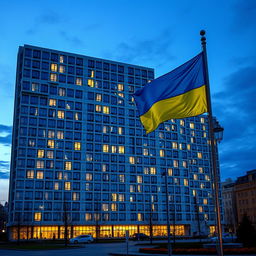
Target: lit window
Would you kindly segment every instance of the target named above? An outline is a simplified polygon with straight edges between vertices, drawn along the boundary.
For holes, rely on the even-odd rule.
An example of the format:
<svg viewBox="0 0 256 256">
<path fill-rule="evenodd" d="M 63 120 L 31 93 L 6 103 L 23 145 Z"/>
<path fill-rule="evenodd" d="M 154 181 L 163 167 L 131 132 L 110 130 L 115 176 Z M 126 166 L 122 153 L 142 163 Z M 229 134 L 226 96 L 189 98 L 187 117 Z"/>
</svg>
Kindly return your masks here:
<svg viewBox="0 0 256 256">
<path fill-rule="evenodd" d="M 82 86 L 82 78 L 76 78 L 76 85 L 78 85 Z"/>
<path fill-rule="evenodd" d="M 204 130 L 206 130 L 206 126 L 204 125 L 202 125 L 202 130 L 206 131 Z"/>
<path fill-rule="evenodd" d="M 201 159 L 202 158 L 202 154 L 203 153 L 199 152 L 197 153 L 197 157 Z"/>
<path fill-rule="evenodd" d="M 89 76 L 89 77 L 94 78 L 95 74 L 94 70 L 91 70 Z"/>
<path fill-rule="evenodd" d="M 119 194 L 119 201 L 122 202 L 125 200 L 124 194 Z"/>
<path fill-rule="evenodd" d="M 179 167 L 179 165 L 178 160 L 173 160 L 173 166 L 175 167 Z"/>
<path fill-rule="evenodd" d="M 55 136 L 55 131 L 51 130 L 48 130 L 48 138 L 54 138 Z"/>
<path fill-rule="evenodd" d="M 119 182 L 125 182 L 125 175 L 121 174 L 119 176 Z"/>
<path fill-rule="evenodd" d="M 178 149 L 178 143 L 176 142 L 172 142 L 172 148 L 174 149 Z"/>
<path fill-rule="evenodd" d="M 125 152 L 125 147 L 123 146 L 119 146 L 119 152 L 120 154 L 124 154 Z"/>
<path fill-rule="evenodd" d="M 49 106 L 56 106 L 56 99 L 49 99 Z"/>
<path fill-rule="evenodd" d="M 34 170 L 28 170 L 26 173 L 26 177 L 29 179 L 33 179 L 34 177 Z"/>
<path fill-rule="evenodd" d="M 199 212 L 202 213 L 203 211 L 203 207 L 201 206 L 199 206 Z"/>
<path fill-rule="evenodd" d="M 58 93 L 59 96 L 65 96 L 66 94 L 66 90 L 63 88 L 59 88 Z"/>
<path fill-rule="evenodd" d="M 101 102 L 102 100 L 102 95 L 100 94 L 96 94 L 96 101 L 97 101 Z"/>
<path fill-rule="evenodd" d="M 58 110 L 58 114 L 57 115 L 59 119 L 64 119 L 65 117 L 65 112 L 60 110 Z"/>
<path fill-rule="evenodd" d="M 95 111 L 97 112 L 101 112 L 101 105 L 95 105 Z"/>
<path fill-rule="evenodd" d="M 37 171 L 37 173 L 36 178 L 39 179 L 43 179 L 44 177 L 44 173 L 41 171 Z"/>
<path fill-rule="evenodd" d="M 206 138 L 207 137 L 207 133 L 205 132 L 203 132 L 203 137 Z"/>
<path fill-rule="evenodd" d="M 37 92 L 39 89 L 39 84 L 37 83 L 32 83 L 32 91 L 33 91 Z"/>
<path fill-rule="evenodd" d="M 203 173 L 204 171 L 203 172 L 203 167 L 198 167 L 199 173 Z"/>
<path fill-rule="evenodd" d="M 81 143 L 79 142 L 75 142 L 74 145 L 74 149 L 77 150 L 81 150 Z"/>
<path fill-rule="evenodd" d="M 200 121 L 201 123 L 205 123 L 205 119 L 202 117 L 201 116 Z"/>
<path fill-rule="evenodd" d="M 73 192 L 72 195 L 72 200 L 75 201 L 79 200 L 79 193 L 75 192 Z"/>
<path fill-rule="evenodd" d="M 135 158 L 133 157 L 129 157 L 129 163 L 131 164 L 135 164 Z"/>
<path fill-rule="evenodd" d="M 54 140 L 48 140 L 47 145 L 48 148 L 54 148 Z"/>
<path fill-rule="evenodd" d="M 86 213 L 85 216 L 85 220 L 87 221 L 91 221 L 92 219 L 92 214 L 90 213 Z"/>
<path fill-rule="evenodd" d="M 190 128 L 192 129 L 196 128 L 195 127 L 194 123 L 190 123 Z"/>
<path fill-rule="evenodd" d="M 50 80 L 56 82 L 57 80 L 57 74 L 55 74 L 51 73 L 50 76 Z"/>
<path fill-rule="evenodd" d="M 102 210 L 105 211 L 109 211 L 109 205 L 105 203 L 103 204 L 102 205 Z"/>
<path fill-rule="evenodd" d="M 71 183 L 69 182 L 65 182 L 64 185 L 65 190 L 71 190 Z"/>
<path fill-rule="evenodd" d="M 206 198 L 203 199 L 203 204 L 206 205 L 208 204 L 208 199 Z"/>
<path fill-rule="evenodd" d="M 72 168 L 72 163 L 70 162 L 65 162 L 65 170 L 71 170 Z"/>
<path fill-rule="evenodd" d="M 115 203 L 111 203 L 111 211 L 117 211 L 117 204 Z"/>
<path fill-rule="evenodd" d="M 185 125 L 184 119 L 183 121 L 181 118 L 180 123 L 180 125 L 183 126 Z"/>
<path fill-rule="evenodd" d="M 187 168 L 187 161 L 182 161 L 182 166 L 185 168 Z"/>
<path fill-rule="evenodd" d="M 60 63 L 64 63 L 64 56 L 60 55 L 59 57 L 59 61 Z"/>
<path fill-rule="evenodd" d="M 143 221 L 143 218 L 141 213 L 138 213 L 137 216 L 137 220 L 139 221 Z"/>
<path fill-rule="evenodd" d="M 109 114 L 109 107 L 107 106 L 103 106 L 103 113 L 105 114 Z"/>
<path fill-rule="evenodd" d="M 102 164 L 102 172 L 106 172 L 107 170 L 107 165 L 106 164 Z"/>
<path fill-rule="evenodd" d="M 51 71 L 56 72 L 57 72 L 58 68 L 58 65 L 53 63 L 51 65 Z"/>
<path fill-rule="evenodd" d="M 165 156 L 165 152 L 162 148 L 159 153 L 160 153 L 160 157 L 164 157 Z"/>
<path fill-rule="evenodd" d="M 60 180 L 62 180 L 62 175 L 63 177 L 62 172 L 57 172 L 57 178 Z"/>
<path fill-rule="evenodd" d="M 156 173 L 156 168 L 154 167 L 150 167 L 150 174 L 155 175 Z"/>
<path fill-rule="evenodd" d="M 117 153 L 117 146 L 111 146 L 111 152 L 113 153 Z"/>
<path fill-rule="evenodd" d="M 210 176 L 209 175 L 205 175 L 205 180 L 210 181 Z"/>
<path fill-rule="evenodd" d="M 184 178 L 184 186 L 188 186 L 189 182 L 188 184 L 188 179 Z"/>
<path fill-rule="evenodd" d="M 92 161 L 93 159 L 93 158 L 92 154 L 86 154 L 86 161 Z"/>
<path fill-rule="evenodd" d="M 92 79 L 88 79 L 88 86 L 93 87 L 94 87 L 94 80 Z"/>
<path fill-rule="evenodd" d="M 123 127 L 118 127 L 118 134 L 121 135 L 123 134 Z"/>
<path fill-rule="evenodd" d="M 149 174 L 149 168 L 148 167 L 144 167 L 144 174 Z"/>
<path fill-rule="evenodd" d="M 91 173 L 86 173 L 86 181 L 92 181 L 93 177 Z"/>
<path fill-rule="evenodd" d="M 191 150 L 191 145 L 189 144 L 187 144 L 187 150 Z"/>
<path fill-rule="evenodd" d="M 105 144 L 103 146 L 103 150 L 102 148 L 103 152 L 109 152 L 109 145 Z"/>
<path fill-rule="evenodd" d="M 43 158 L 44 156 L 44 150 L 40 150 L 39 148 L 37 155 L 38 158 Z"/>
<path fill-rule="evenodd" d="M 65 66 L 61 65 L 59 67 L 59 72 L 61 73 L 65 73 Z"/>
<path fill-rule="evenodd" d="M 36 168 L 41 168 L 39 169 L 44 168 L 44 161 L 42 161 L 38 160 L 36 163 Z"/>
<path fill-rule="evenodd" d="M 149 152 L 147 148 L 144 148 L 143 150 L 143 154 L 144 156 L 148 156 Z"/>
<path fill-rule="evenodd" d="M 64 133 L 61 131 L 57 131 L 57 138 L 60 139 L 64 139 Z"/>
<path fill-rule="evenodd" d="M 111 198 L 112 201 L 117 201 L 117 194 L 116 193 L 112 193 Z"/>
<path fill-rule="evenodd" d="M 137 178 L 137 183 L 142 183 L 142 176 L 138 175 Z"/>
<path fill-rule="evenodd" d="M 59 190 L 59 182 L 55 182 L 54 185 L 54 190 Z"/>
<path fill-rule="evenodd" d="M 108 126 L 103 126 L 103 133 L 107 133 L 108 131 Z"/>
<path fill-rule="evenodd" d="M 41 221 L 41 216 L 42 218 L 41 213 L 42 212 L 35 212 L 34 215 L 34 221 Z"/>
<path fill-rule="evenodd" d="M 75 120 L 79 120 L 79 115 L 76 111 L 75 116 Z"/>
<path fill-rule="evenodd" d="M 193 178 L 194 180 L 198 180 L 198 175 L 197 174 L 193 174 Z"/>
<path fill-rule="evenodd" d="M 168 176 L 172 176 L 173 174 L 173 169 L 172 168 L 168 168 Z"/>
<path fill-rule="evenodd" d="M 123 91 L 124 89 L 124 85 L 122 84 L 118 84 L 118 91 Z"/>
</svg>

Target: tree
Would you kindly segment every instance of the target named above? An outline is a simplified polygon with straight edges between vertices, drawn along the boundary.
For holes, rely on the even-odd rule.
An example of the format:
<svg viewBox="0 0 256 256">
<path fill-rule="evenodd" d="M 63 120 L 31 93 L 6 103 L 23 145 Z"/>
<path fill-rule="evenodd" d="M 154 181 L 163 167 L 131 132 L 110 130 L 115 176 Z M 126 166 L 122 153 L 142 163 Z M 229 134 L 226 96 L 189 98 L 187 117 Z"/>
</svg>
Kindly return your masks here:
<svg viewBox="0 0 256 256">
<path fill-rule="evenodd" d="M 254 227 L 250 221 L 247 215 L 245 213 L 244 215 L 241 222 L 238 227 L 237 232 L 238 241 L 242 242 L 244 245 L 245 246 L 256 246 L 256 231 Z"/>
<path fill-rule="evenodd" d="M 67 202 L 64 199 L 63 208 L 63 217 L 62 215 L 64 226 L 64 235 L 65 243 L 65 247 L 67 247 L 68 241 L 68 229 L 71 222 L 71 218 L 69 210 L 70 207 L 69 207 Z"/>
</svg>

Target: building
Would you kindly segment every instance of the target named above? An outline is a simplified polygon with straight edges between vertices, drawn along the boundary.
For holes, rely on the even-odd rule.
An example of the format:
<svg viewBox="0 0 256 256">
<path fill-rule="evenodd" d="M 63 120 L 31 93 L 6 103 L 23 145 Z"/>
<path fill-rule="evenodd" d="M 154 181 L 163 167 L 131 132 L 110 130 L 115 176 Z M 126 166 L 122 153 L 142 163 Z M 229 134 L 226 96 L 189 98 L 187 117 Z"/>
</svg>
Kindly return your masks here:
<svg viewBox="0 0 256 256">
<path fill-rule="evenodd" d="M 38 238 L 64 238 L 64 218 L 67 222 L 69 237 L 84 234 L 103 237 L 124 237 L 126 229 L 132 234 L 138 232 L 149 234 L 149 225 L 153 228 L 153 235 L 166 235 L 166 210 L 164 174 L 168 174 L 168 188 L 170 204 L 171 232 L 177 235 L 192 235 L 201 232 L 207 233 L 214 230 L 215 218 L 211 187 L 210 151 L 208 133 L 208 121 L 206 116 L 200 116 L 183 120 L 172 120 L 160 125 L 156 131 L 146 135 L 140 122 L 136 116 L 136 107 L 132 96 L 135 90 L 154 78 L 154 69 L 32 46 L 26 45 L 19 48 L 17 66 L 11 166 L 9 201 L 9 223 L 10 237 L 15 240 L 19 237 L 23 239 Z"/>
<path fill-rule="evenodd" d="M 235 182 L 231 179 L 230 178 L 223 182 L 222 183 L 222 198 L 223 206 L 224 220 L 224 224 L 223 222 L 226 231 L 229 232 L 234 233 L 236 232 L 237 224 L 237 216 L 236 211 L 237 213 L 236 204 L 236 200 L 234 190 L 235 186 Z"/>
<path fill-rule="evenodd" d="M 246 175 L 237 178 L 237 179 L 234 190 L 235 194 L 236 203 L 237 209 L 237 224 L 241 223 L 243 216 L 246 214 L 256 229 L 256 170 L 251 170 L 253 171 L 248 171 Z"/>
</svg>

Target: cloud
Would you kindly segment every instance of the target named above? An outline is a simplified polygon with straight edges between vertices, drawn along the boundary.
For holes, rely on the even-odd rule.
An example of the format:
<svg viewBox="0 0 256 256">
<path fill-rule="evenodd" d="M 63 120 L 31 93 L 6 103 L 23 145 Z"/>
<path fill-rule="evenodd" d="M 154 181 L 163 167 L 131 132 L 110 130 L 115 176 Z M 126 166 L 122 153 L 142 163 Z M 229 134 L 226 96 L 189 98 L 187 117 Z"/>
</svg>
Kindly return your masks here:
<svg viewBox="0 0 256 256">
<path fill-rule="evenodd" d="M 243 32 L 247 32 L 247 31 L 252 29 L 255 30 L 256 18 L 255 20 L 256 14 L 256 1 L 254 0 L 249 0 L 243 1 L 245 0 L 238 0 L 233 6 L 233 20 L 232 27 L 235 32 L 239 31 L 239 33 Z"/>
<path fill-rule="evenodd" d="M 215 114 L 224 128 L 224 139 L 220 146 L 220 157 L 224 176 L 228 175 L 233 176 L 235 172 L 240 174 L 256 167 L 255 150 L 256 152 L 256 139 L 255 135 L 256 131 L 256 103 L 255 99 L 256 91 L 256 65 L 242 66 L 236 71 L 224 79 L 224 90 L 214 95 L 213 96 L 213 103 Z"/>
<path fill-rule="evenodd" d="M 35 33 L 39 32 L 39 28 L 42 28 L 48 25 L 52 26 L 55 25 L 61 24 L 63 22 L 67 20 L 67 17 L 62 15 L 62 16 L 55 12 L 50 10 L 45 11 L 45 12 L 35 17 L 34 21 L 33 26 L 26 30 L 26 34 L 32 35 L 33 34 L 37 34 Z"/>
<path fill-rule="evenodd" d="M 1 125 L 0 123 L 0 144 L 4 145 L 5 146 L 9 146 L 11 145 L 12 135 L 11 136 L 12 130 L 12 126 Z"/>
<path fill-rule="evenodd" d="M 157 61 L 162 60 L 157 65 L 162 65 L 166 61 L 174 58 L 173 54 L 170 50 L 170 46 L 172 42 L 171 38 L 172 36 L 170 30 L 164 30 L 161 34 L 146 40 L 137 40 L 134 38 L 129 41 L 131 42 L 122 42 L 116 46 L 113 56 L 110 57 L 124 62 L 133 63 L 143 63 L 153 61 L 151 60 Z"/>
<path fill-rule="evenodd" d="M 9 178 L 10 162 L 8 161 L 0 161 L 0 179 L 7 179 Z"/>
<path fill-rule="evenodd" d="M 60 31 L 60 33 L 61 37 L 70 43 L 71 45 L 76 46 L 80 46 L 80 47 L 85 45 L 84 41 L 79 38 L 79 37 L 72 35 L 71 34 L 66 32 L 67 31 Z"/>
</svg>

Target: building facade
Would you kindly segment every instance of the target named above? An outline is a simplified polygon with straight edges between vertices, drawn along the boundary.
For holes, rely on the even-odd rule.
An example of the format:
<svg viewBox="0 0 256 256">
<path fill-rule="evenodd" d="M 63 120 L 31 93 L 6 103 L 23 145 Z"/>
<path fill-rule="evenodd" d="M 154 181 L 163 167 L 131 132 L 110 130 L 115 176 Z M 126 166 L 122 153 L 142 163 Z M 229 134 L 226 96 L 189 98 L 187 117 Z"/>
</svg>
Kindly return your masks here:
<svg viewBox="0 0 256 256">
<path fill-rule="evenodd" d="M 242 220 L 244 215 L 247 215 L 250 221 L 251 221 L 255 228 L 256 228 L 256 170 L 251 170 L 253 171 L 248 171 L 246 175 L 237 178 L 237 179 L 234 190 L 235 194 L 236 203 L 237 211 L 237 224 L 241 223 Z"/>
<path fill-rule="evenodd" d="M 168 175 L 168 188 L 170 209 L 171 231 L 177 235 L 190 235 L 212 231 L 215 217 L 211 185 L 211 176 L 210 153 L 207 116 L 202 116 L 165 122 L 156 131 L 146 135 L 137 116 L 133 93 L 139 88 L 154 78 L 154 69 L 32 46 L 26 45 L 19 48 L 17 66 L 12 150 L 9 201 L 9 223 L 10 237 L 14 239 L 47 238 L 64 238 L 64 218 L 68 224 L 69 237 L 84 234 L 103 237 L 123 237 L 127 229 L 131 234 L 140 232 L 148 234 L 151 226 L 155 235 L 166 235 L 166 204 L 164 174 Z"/>
</svg>

